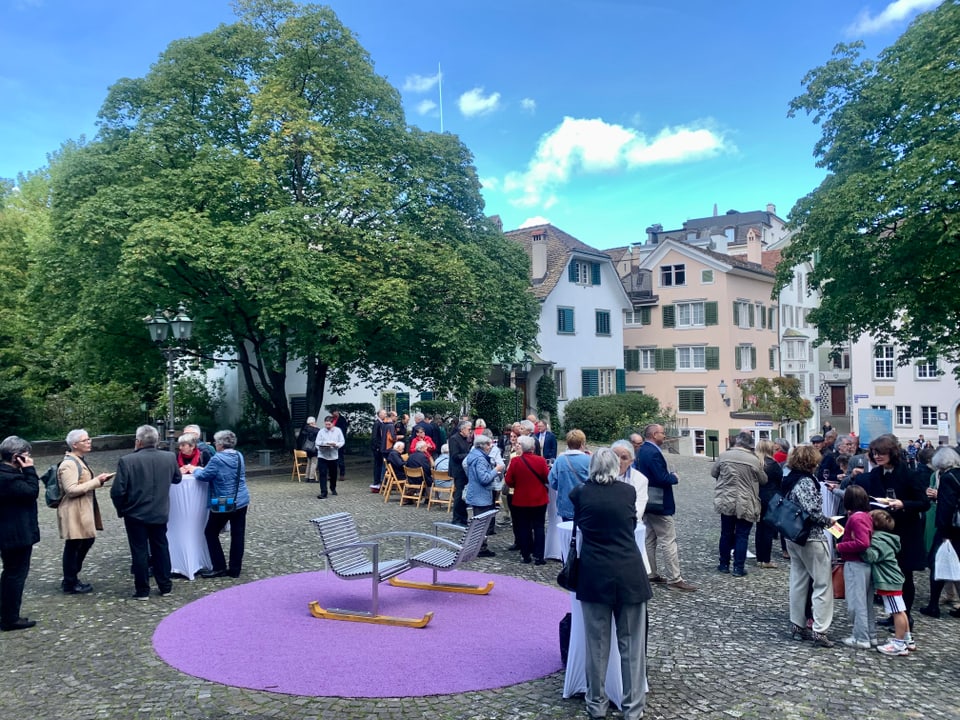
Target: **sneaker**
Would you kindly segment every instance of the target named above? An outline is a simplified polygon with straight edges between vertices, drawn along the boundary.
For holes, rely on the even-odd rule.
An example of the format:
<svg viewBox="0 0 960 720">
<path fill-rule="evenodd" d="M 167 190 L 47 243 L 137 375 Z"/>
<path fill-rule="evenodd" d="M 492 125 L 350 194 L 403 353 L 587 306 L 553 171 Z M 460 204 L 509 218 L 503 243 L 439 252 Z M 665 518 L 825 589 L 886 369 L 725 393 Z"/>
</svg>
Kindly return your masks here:
<svg viewBox="0 0 960 720">
<path fill-rule="evenodd" d="M 909 651 L 917 651 L 917 645 L 915 641 L 912 636 L 904 640 L 904 643 Z"/>
<path fill-rule="evenodd" d="M 892 639 L 885 644 L 877 647 L 878 652 L 885 655 L 892 656 L 902 656 L 910 654 L 906 644 L 895 639 Z"/>
<path fill-rule="evenodd" d="M 848 637 L 843 640 L 843 644 L 849 647 L 860 649 L 869 650 L 871 647 L 871 643 L 868 641 L 860 641 L 853 637 Z"/>
<path fill-rule="evenodd" d="M 132 599 L 134 599 L 140 601 L 145 601 L 149 600 L 149 594 L 141 594 L 137 593 L 137 594 L 132 595 Z"/>
<path fill-rule="evenodd" d="M 742 567 L 734 567 L 731 574 L 738 577 L 744 577 L 748 575 L 748 573 L 746 569 Z"/>
<path fill-rule="evenodd" d="M 820 633 L 813 630 L 812 634 L 814 645 L 818 647 L 829 648 L 834 647 L 835 643 L 830 639 L 827 633 Z"/>
<path fill-rule="evenodd" d="M 879 642 L 878 638 L 874 637 L 870 639 L 870 647 L 875 648 L 879 646 Z"/>
<path fill-rule="evenodd" d="M 378 485 L 370 485 L 369 488 L 370 492 L 375 494 L 380 493 L 381 489 L 382 488 Z"/>
</svg>

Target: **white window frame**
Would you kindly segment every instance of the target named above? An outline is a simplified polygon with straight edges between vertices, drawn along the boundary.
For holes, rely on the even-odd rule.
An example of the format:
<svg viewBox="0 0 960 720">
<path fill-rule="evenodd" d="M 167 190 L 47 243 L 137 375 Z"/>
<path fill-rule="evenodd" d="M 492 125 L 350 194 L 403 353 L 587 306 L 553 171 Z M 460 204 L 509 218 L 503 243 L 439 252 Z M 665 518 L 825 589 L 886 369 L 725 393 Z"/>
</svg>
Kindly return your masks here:
<svg viewBox="0 0 960 720">
<path fill-rule="evenodd" d="M 698 372 L 706 370 L 705 361 L 705 345 L 699 345 L 695 346 L 684 346 L 676 347 L 676 365 L 677 371 L 690 372 Z"/>
<path fill-rule="evenodd" d="M 701 270 L 701 284 L 706 285 L 711 285 L 715 283 L 715 271 L 711 268 L 705 268 Z"/>
<path fill-rule="evenodd" d="M 692 301 L 675 303 L 675 328 L 692 328 L 705 327 L 705 301 Z M 686 322 L 683 321 L 682 316 L 686 312 Z M 699 314 L 699 318 L 695 317 Z"/>
<path fill-rule="evenodd" d="M 389 412 L 396 412 L 397 406 L 397 391 L 382 391 L 380 395 L 380 408 L 381 408 Z"/>
<path fill-rule="evenodd" d="M 660 287 L 682 287 L 686 285 L 686 271 L 685 262 L 680 264 L 660 265 Z M 683 282 L 676 281 L 678 272 L 683 274 Z"/>
<path fill-rule="evenodd" d="M 748 301 L 737 301 L 739 309 L 739 320 L 738 327 L 742 329 L 750 329 L 751 327 L 749 320 L 750 310 L 753 304 Z"/>
<path fill-rule="evenodd" d="M 739 353 L 740 361 L 740 372 L 751 372 L 757 369 L 752 366 L 751 350 L 754 346 L 751 344 L 741 344 L 737 346 L 737 353 Z"/>
<path fill-rule="evenodd" d="M 566 400 L 567 396 L 566 391 L 566 376 L 565 369 L 561 368 L 554 368 L 553 375 L 554 382 L 559 400 Z"/>
<path fill-rule="evenodd" d="M 581 285 L 590 285 L 592 277 L 590 263 L 578 260 L 572 261 L 575 272 L 575 283 Z"/>
<path fill-rule="evenodd" d="M 924 429 L 933 428 L 937 428 L 938 416 L 938 406 L 920 405 L 920 427 Z"/>
<path fill-rule="evenodd" d="M 939 376 L 938 363 L 937 361 L 929 362 L 926 360 L 918 360 L 915 364 L 915 378 L 918 380 L 936 380 Z"/>
<path fill-rule="evenodd" d="M 894 422 L 897 427 L 912 427 L 912 406 L 908 405 L 896 405 L 894 413 Z"/>
<path fill-rule="evenodd" d="M 896 380 L 896 369 L 895 350 L 893 345 L 887 344 L 874 346 L 872 355 L 873 369 L 873 380 Z M 878 352 L 883 352 L 882 357 L 878 357 Z"/>
<path fill-rule="evenodd" d="M 648 372 L 657 370 L 655 361 L 656 353 L 656 348 L 650 348 L 639 348 L 639 363 L 640 371 L 644 371 Z"/>
<path fill-rule="evenodd" d="M 598 368 L 598 395 L 603 396 L 616 394 L 616 369 L 610 369 Z"/>
</svg>

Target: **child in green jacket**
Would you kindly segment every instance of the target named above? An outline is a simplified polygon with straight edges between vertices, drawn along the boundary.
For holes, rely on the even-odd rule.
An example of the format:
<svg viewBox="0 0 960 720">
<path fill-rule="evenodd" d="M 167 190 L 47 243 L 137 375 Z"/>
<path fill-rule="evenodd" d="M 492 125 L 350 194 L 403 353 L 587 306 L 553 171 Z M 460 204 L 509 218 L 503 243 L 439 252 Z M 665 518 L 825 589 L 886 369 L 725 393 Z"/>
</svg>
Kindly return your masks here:
<svg viewBox="0 0 960 720">
<path fill-rule="evenodd" d="M 908 655 L 910 650 L 916 650 L 916 645 L 911 636 L 902 590 L 905 578 L 899 567 L 896 556 L 900 549 L 900 538 L 892 533 L 895 525 L 893 518 L 887 511 L 878 509 L 870 512 L 874 530 L 869 547 L 862 553 L 862 559 L 871 565 L 872 578 L 877 594 L 882 597 L 885 607 L 893 618 L 895 637 L 885 644 L 877 648 L 880 653 L 887 655 Z"/>
</svg>

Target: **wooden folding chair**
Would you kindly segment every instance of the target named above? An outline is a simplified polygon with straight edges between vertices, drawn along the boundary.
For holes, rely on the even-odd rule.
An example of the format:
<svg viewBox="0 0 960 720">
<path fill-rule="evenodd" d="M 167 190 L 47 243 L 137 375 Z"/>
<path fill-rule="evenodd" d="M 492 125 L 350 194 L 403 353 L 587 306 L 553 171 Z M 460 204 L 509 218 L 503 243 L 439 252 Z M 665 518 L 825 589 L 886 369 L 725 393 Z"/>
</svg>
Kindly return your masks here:
<svg viewBox="0 0 960 720">
<path fill-rule="evenodd" d="M 392 492 L 397 491 L 401 496 L 403 492 L 403 480 L 397 477 L 393 467 L 386 463 L 384 479 L 381 487 L 384 498 L 384 503 L 389 502 Z"/>
<path fill-rule="evenodd" d="M 447 471 L 435 471 L 432 472 L 434 483 L 430 490 L 428 497 L 428 511 L 435 503 L 442 508 L 445 504 L 447 512 L 451 511 L 454 493 L 454 487 L 452 478 Z M 437 482 L 450 482 L 449 486 L 438 486 Z"/>
<path fill-rule="evenodd" d="M 400 500 L 401 505 L 408 500 L 415 501 L 415 504 L 418 508 L 423 499 L 426 486 L 423 469 L 418 467 L 405 467 L 406 481 L 403 483 Z M 413 480 L 419 480 L 419 482 L 410 482 Z"/>
<path fill-rule="evenodd" d="M 304 450 L 294 450 L 293 455 L 294 455 L 293 466 L 291 474 L 291 481 L 295 478 L 300 483 L 306 472 L 308 463 L 307 454 Z"/>
</svg>

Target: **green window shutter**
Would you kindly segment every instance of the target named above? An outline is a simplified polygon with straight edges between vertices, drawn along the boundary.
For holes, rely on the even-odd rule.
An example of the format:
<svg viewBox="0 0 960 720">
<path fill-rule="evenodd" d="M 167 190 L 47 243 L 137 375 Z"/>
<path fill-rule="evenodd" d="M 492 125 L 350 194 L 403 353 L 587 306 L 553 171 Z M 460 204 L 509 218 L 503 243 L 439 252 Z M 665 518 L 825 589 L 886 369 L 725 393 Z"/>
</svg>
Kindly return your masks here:
<svg viewBox="0 0 960 720">
<path fill-rule="evenodd" d="M 776 308 L 772 307 L 768 309 L 768 329 L 775 329 L 776 312 Z"/>
<path fill-rule="evenodd" d="M 742 368 L 740 347 L 736 346 L 734 349 L 735 353 L 735 370 L 741 370 Z"/>
<path fill-rule="evenodd" d="M 705 370 L 719 370 L 720 354 L 720 347 L 709 346 L 705 348 Z"/>
<path fill-rule="evenodd" d="M 577 268 L 575 260 L 571 260 L 568 267 L 568 278 L 569 282 L 573 283 L 577 283 Z"/>
<path fill-rule="evenodd" d="M 709 301 L 704 304 L 705 325 L 709 326 L 718 324 L 718 301 Z"/>
<path fill-rule="evenodd" d="M 740 307 L 738 302 L 734 301 L 733 304 L 733 322 L 734 326 L 739 326 L 740 322 Z"/>
<path fill-rule="evenodd" d="M 662 306 L 662 322 L 664 328 L 675 328 L 675 323 L 676 309 L 674 304 Z"/>
<path fill-rule="evenodd" d="M 676 370 L 676 348 L 663 348 L 663 369 L 670 371 Z"/>
<path fill-rule="evenodd" d="M 748 326 L 751 328 L 755 327 L 755 317 L 754 306 L 751 302 L 747 305 L 748 313 Z"/>
<path fill-rule="evenodd" d="M 599 393 L 599 371 L 596 369 L 582 369 L 581 374 L 582 392 L 582 396 L 588 397 L 597 396 Z"/>
<path fill-rule="evenodd" d="M 623 369 L 616 369 L 616 394 L 622 394 L 626 393 L 625 370 Z"/>
<path fill-rule="evenodd" d="M 775 361 L 775 349 L 770 347 L 768 351 L 769 365 L 769 370 L 776 370 Z"/>
<path fill-rule="evenodd" d="M 639 349 L 624 349 L 624 366 L 626 371 L 640 371 L 640 353 Z"/>
<path fill-rule="evenodd" d="M 651 325 L 651 307 L 642 307 L 640 310 L 641 325 Z"/>
<path fill-rule="evenodd" d="M 766 309 L 761 305 L 758 309 L 761 329 L 766 329 L 767 325 L 767 319 Z"/>
<path fill-rule="evenodd" d="M 704 411 L 704 398 L 703 391 L 699 389 L 680 389 L 678 392 L 678 411 L 683 412 L 700 412 Z"/>
<path fill-rule="evenodd" d="M 751 366 L 753 370 L 757 370 L 757 347 L 750 347 L 751 362 Z"/>
<path fill-rule="evenodd" d="M 574 321 L 574 310 L 571 308 L 558 308 L 558 333 L 571 334 L 575 332 Z"/>
<path fill-rule="evenodd" d="M 596 335 L 610 335 L 610 315 L 608 311 L 596 311 L 595 315 Z"/>
<path fill-rule="evenodd" d="M 596 263 L 591 263 L 591 284 L 597 286 L 601 285 L 601 268 L 600 264 Z"/>
</svg>

